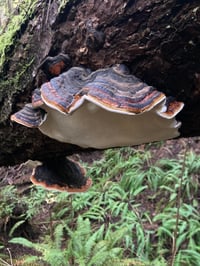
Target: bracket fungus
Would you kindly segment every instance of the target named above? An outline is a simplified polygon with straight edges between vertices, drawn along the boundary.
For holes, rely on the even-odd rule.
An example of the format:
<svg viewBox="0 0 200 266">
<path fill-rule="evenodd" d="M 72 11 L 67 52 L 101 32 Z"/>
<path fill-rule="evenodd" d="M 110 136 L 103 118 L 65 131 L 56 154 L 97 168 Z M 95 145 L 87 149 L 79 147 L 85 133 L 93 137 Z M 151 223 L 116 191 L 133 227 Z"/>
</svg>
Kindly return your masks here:
<svg viewBox="0 0 200 266">
<path fill-rule="evenodd" d="M 33 94 L 32 103 L 25 105 L 24 108 L 11 116 L 11 120 L 31 128 L 37 127 L 44 134 L 61 142 L 75 144 L 84 148 L 88 148 L 104 149 L 113 147 L 128 146 L 173 138 L 178 136 L 181 123 L 176 121 L 175 116 L 180 112 L 184 105 L 182 102 L 178 102 L 152 87 L 147 85 L 139 79 L 129 73 L 127 69 L 124 65 L 114 65 L 113 67 L 101 69 L 93 72 L 86 68 L 80 67 L 74 67 L 47 82 L 42 85 L 40 89 L 36 89 Z M 35 183 L 40 184 L 49 188 L 47 179 L 37 177 L 44 174 L 59 183 L 63 177 L 55 177 L 47 172 L 49 164 L 42 168 L 34 170 L 34 177 Z M 88 184 L 85 179 L 83 185 L 88 188 L 92 181 L 89 178 Z M 66 170 L 70 165 L 68 161 L 68 166 L 59 164 L 61 168 Z M 66 185 L 69 181 L 65 180 Z"/>
<path fill-rule="evenodd" d="M 30 179 L 33 184 L 42 186 L 49 190 L 54 190 L 63 191 L 67 192 L 71 194 L 74 193 L 83 192 L 87 191 L 92 184 L 92 180 L 90 178 L 86 178 L 85 173 L 85 169 L 78 163 L 68 159 L 64 157 L 56 157 L 47 160 L 42 163 L 38 161 L 32 162 L 28 161 L 27 165 L 34 167 Z"/>
<path fill-rule="evenodd" d="M 47 77 L 53 77 L 57 76 L 62 72 L 71 66 L 71 61 L 70 57 L 66 54 L 63 54 L 61 53 L 56 56 L 52 57 L 49 56 L 43 60 L 39 67 L 39 69 L 43 70 Z"/>
</svg>

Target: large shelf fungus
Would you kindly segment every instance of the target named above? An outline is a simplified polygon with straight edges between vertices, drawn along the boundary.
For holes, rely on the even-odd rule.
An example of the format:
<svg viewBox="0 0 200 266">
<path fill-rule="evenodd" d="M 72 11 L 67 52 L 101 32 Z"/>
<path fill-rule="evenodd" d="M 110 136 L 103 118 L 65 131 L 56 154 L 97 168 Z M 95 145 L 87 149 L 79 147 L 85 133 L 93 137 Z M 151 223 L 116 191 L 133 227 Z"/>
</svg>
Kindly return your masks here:
<svg viewBox="0 0 200 266">
<path fill-rule="evenodd" d="M 11 120 L 29 127 L 38 127 L 42 133 L 52 138 L 62 142 L 75 144 L 85 148 L 89 147 L 99 149 L 124 146 L 130 146 L 150 142 L 173 138 L 178 136 L 181 123 L 176 121 L 175 116 L 183 109 L 183 104 L 165 96 L 165 94 L 146 84 L 134 76 L 129 74 L 124 65 L 116 65 L 110 68 L 100 69 L 93 72 L 87 69 L 80 67 L 73 67 L 67 71 L 45 83 L 33 93 L 32 103 L 27 105 L 21 110 L 11 116 Z"/>
</svg>

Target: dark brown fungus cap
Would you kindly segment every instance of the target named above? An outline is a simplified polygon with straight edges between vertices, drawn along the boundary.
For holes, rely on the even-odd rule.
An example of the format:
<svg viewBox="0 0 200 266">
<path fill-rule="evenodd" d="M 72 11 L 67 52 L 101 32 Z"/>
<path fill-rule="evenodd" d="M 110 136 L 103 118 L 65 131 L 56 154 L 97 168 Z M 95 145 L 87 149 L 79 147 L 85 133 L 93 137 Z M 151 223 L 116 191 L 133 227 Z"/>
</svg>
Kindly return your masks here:
<svg viewBox="0 0 200 266">
<path fill-rule="evenodd" d="M 41 97 L 41 92 L 39 88 L 38 88 L 34 90 L 32 96 L 32 105 L 34 108 L 41 107 L 43 105 L 43 101 Z"/>
<path fill-rule="evenodd" d="M 90 178 L 86 178 L 85 171 L 78 163 L 68 159 L 64 158 L 53 158 L 53 159 L 46 161 L 41 165 L 34 168 L 32 173 L 31 180 L 34 184 L 42 186 L 47 189 L 52 190 L 65 191 L 71 193 L 75 193 L 84 192 L 88 190 L 92 184 L 92 180 Z"/>
<path fill-rule="evenodd" d="M 11 116 L 11 121 L 14 121 L 27 127 L 33 128 L 37 128 L 38 127 L 43 123 L 46 118 L 46 114 L 44 110 L 39 108 L 33 108 L 32 104 L 26 104 L 24 107 L 24 108 L 12 115 Z"/>
<path fill-rule="evenodd" d="M 70 57 L 66 54 L 62 54 L 62 53 L 54 57 L 48 57 L 41 63 L 40 67 L 44 72 L 47 76 L 47 78 L 51 78 L 59 75 L 64 71 L 66 71 L 71 65 L 71 61 Z"/>
<path fill-rule="evenodd" d="M 41 94 L 42 98 L 46 104 L 62 112 L 69 113 L 79 107 L 80 105 L 76 105 L 77 102 L 86 99 L 108 109 L 112 112 L 134 113 L 135 114 L 141 113 L 151 109 L 165 98 L 165 95 L 154 88 L 144 83 L 132 75 L 128 75 L 126 71 L 119 70 L 119 68 L 114 67 L 112 68 L 101 69 L 89 74 L 84 68 L 72 68 L 58 77 L 53 79 L 49 82 L 44 84 L 41 88 Z"/>
<path fill-rule="evenodd" d="M 41 96 L 44 102 L 49 106 L 60 111 L 65 113 L 69 113 L 70 111 L 70 107 L 78 100 L 83 97 L 85 93 L 81 91 L 83 87 L 88 81 L 88 76 L 90 75 L 91 71 L 88 69 L 83 68 L 79 67 L 73 67 L 59 76 L 52 79 L 48 82 L 42 85 L 41 90 Z"/>
<path fill-rule="evenodd" d="M 169 119 L 174 117 L 181 111 L 184 106 L 185 105 L 181 102 L 176 101 L 173 97 L 168 97 L 167 96 L 165 105 L 166 107 L 166 111 L 162 112 L 160 112 L 160 116 L 165 117 L 163 118 L 167 118 Z"/>
</svg>

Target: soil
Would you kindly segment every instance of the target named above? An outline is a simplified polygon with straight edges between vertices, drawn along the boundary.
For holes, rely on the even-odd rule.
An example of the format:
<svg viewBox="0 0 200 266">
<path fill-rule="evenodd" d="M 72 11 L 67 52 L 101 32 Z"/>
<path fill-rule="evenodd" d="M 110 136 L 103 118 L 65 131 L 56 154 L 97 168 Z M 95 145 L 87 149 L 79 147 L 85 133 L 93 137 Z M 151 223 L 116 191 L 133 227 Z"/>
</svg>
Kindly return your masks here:
<svg viewBox="0 0 200 266">
<path fill-rule="evenodd" d="M 151 161 L 153 162 L 161 158 L 176 158 L 185 152 L 185 149 L 193 151 L 197 154 L 200 154 L 200 137 L 196 137 L 192 138 L 182 138 L 173 140 L 169 140 L 162 142 L 158 142 L 150 144 L 140 145 L 134 148 L 145 151 L 150 150 L 152 155 Z M 19 194 L 29 193 L 30 189 L 32 185 L 29 178 L 31 174 L 32 170 L 25 165 L 27 164 L 21 164 L 16 166 L 8 167 L 0 167 L 0 188 L 7 185 L 16 185 Z M 17 236 L 21 236 L 26 237 L 31 240 L 38 239 L 46 229 L 42 225 L 39 230 L 37 225 L 34 229 L 32 225 L 25 223 L 17 233 Z M 73 155 L 73 159 L 80 160 L 87 163 L 91 164 L 95 161 L 101 159 L 103 155 L 103 151 L 88 151 Z M 12 257 L 17 259 L 21 256 L 28 254 L 37 255 L 37 253 L 31 249 L 20 246 L 8 244 L 7 247 L 12 249 Z M 39 214 L 33 224 L 41 224 L 47 220 L 49 220 L 49 213 L 47 207 L 47 211 Z M 140 197 L 139 199 L 142 204 L 143 208 L 148 210 L 153 214 L 154 210 L 154 206 L 150 205 L 146 198 L 146 194 L 144 194 L 144 198 Z M 5 234 L 5 232 L 1 232 L 3 228 L 0 228 L 0 243 L 2 240 L 3 243 L 7 242 L 8 238 Z M 8 249 L 5 249 L 5 255 L 8 255 Z M 10 224 L 17 221 L 9 221 Z M 24 265 L 22 264 L 16 264 L 19 265 Z"/>
</svg>

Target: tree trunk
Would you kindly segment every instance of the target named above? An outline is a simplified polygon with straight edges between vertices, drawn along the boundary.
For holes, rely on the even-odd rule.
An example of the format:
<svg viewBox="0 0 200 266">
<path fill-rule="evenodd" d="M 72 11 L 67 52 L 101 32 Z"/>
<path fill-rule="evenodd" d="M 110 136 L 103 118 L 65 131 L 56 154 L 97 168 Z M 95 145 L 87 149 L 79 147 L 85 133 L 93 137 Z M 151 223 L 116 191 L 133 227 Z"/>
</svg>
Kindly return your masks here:
<svg viewBox="0 0 200 266">
<path fill-rule="evenodd" d="M 66 3 L 61 7 L 58 0 L 50 0 L 48 1 L 38 1 L 36 8 L 30 16 L 26 18 L 14 37 L 14 43 L 5 49 L 6 58 L 2 64 L 0 76 L 0 165 L 11 165 L 30 159 L 40 159 L 53 154 L 70 154 L 80 149 L 76 146 L 59 143 L 43 135 L 37 130 L 30 129 L 11 122 L 10 115 L 20 109 L 25 103 L 30 102 L 32 91 L 43 82 L 43 76 L 39 67 L 43 59 L 47 56 L 54 56 L 61 52 L 69 55 L 72 61 L 72 66 L 84 65 L 93 70 L 110 66 L 116 63 L 125 63 L 132 73 L 147 83 L 185 103 L 185 107 L 177 118 L 182 121 L 181 136 L 200 136 L 200 110 L 199 106 L 200 100 L 200 8 L 198 0 L 146 0 L 125 0 L 121 1 L 109 0 L 100 1 L 94 0 L 79 0 L 61 1 Z"/>
</svg>

